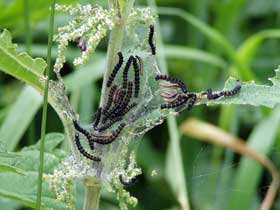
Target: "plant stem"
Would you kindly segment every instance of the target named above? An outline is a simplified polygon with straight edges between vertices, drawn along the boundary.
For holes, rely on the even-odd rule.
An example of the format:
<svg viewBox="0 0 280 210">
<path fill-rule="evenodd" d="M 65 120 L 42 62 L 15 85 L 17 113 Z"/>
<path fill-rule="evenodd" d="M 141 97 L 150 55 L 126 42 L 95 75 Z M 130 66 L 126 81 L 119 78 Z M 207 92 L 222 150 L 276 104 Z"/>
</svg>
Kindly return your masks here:
<svg viewBox="0 0 280 210">
<path fill-rule="evenodd" d="M 98 210 L 99 206 L 99 203 L 101 191 L 101 187 L 99 186 L 88 186 L 87 185 L 85 194 L 84 205 L 83 210 Z"/>
<path fill-rule="evenodd" d="M 42 112 L 42 116 L 41 131 L 40 154 L 40 162 L 38 170 L 38 177 L 37 196 L 36 209 L 39 210 L 41 209 L 42 186 L 43 177 L 44 161 L 44 154 L 45 138 L 46 126 L 47 116 L 48 100 L 49 80 L 51 61 L 51 54 L 53 39 L 54 18 L 54 14 L 55 0 L 52 0 L 51 5 L 51 13 L 49 23 L 49 30 L 48 43 L 47 64 L 47 68 L 45 74 L 47 78 L 44 89 L 43 114 Z"/>
<path fill-rule="evenodd" d="M 115 0 L 110 0 L 108 1 L 110 9 L 111 7 L 119 11 L 118 13 L 120 16 L 120 21 L 118 25 L 111 31 L 110 38 L 108 46 L 107 55 L 106 70 L 104 74 L 100 105 L 103 106 L 105 102 L 105 99 L 108 93 L 108 88 L 106 88 L 106 84 L 109 77 L 112 71 L 116 58 L 117 54 L 120 49 L 122 45 L 123 37 L 125 29 L 126 22 L 134 3 L 134 0 L 129 0 L 125 1 L 119 0 L 117 5 Z M 84 206 L 83 210 L 98 210 L 100 197 L 101 185 L 89 185 L 85 184 L 86 192 L 84 203 Z"/>
<path fill-rule="evenodd" d="M 119 25 L 118 25 L 111 31 L 107 54 L 106 70 L 104 74 L 103 81 L 101 99 L 100 106 L 103 106 L 105 102 L 105 99 L 108 93 L 108 88 L 106 88 L 106 83 L 112 71 L 113 67 L 114 66 L 117 54 L 120 49 L 122 44 L 125 27 L 127 19 L 127 18 L 134 3 L 134 0 L 127 0 L 124 4 L 122 9 L 120 8 L 114 8 L 120 10 L 119 14 L 121 15 Z M 109 5 L 110 7 L 115 6 L 115 1 L 111 0 L 109 0 Z M 123 11 L 123 13 L 120 12 Z"/>
</svg>

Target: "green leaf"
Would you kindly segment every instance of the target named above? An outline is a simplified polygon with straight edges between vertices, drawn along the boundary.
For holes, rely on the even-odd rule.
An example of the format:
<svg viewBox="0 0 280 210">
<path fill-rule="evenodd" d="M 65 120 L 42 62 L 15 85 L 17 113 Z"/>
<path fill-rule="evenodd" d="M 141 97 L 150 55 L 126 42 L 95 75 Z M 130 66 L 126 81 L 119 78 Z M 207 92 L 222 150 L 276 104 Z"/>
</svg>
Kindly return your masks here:
<svg viewBox="0 0 280 210">
<path fill-rule="evenodd" d="M 0 196 L 8 198 L 19 202 L 29 207 L 34 208 L 35 208 L 36 200 L 37 178 L 37 174 L 33 172 L 30 172 L 26 173 L 26 176 L 23 176 L 12 173 L 7 172 L 5 173 L 0 173 Z M 48 188 L 49 187 L 45 184 L 44 186 L 42 199 L 45 207 L 52 208 L 58 210 L 62 210 L 66 209 L 65 205 L 63 203 L 56 200 L 53 194 Z M 47 208 L 42 208 L 45 209 Z"/>
<path fill-rule="evenodd" d="M 180 58 L 193 60 L 203 62 L 207 64 L 209 64 L 225 69 L 227 65 L 225 61 L 217 56 L 213 54 L 209 53 L 205 51 L 200 50 L 193 48 L 178 46 L 168 45 L 164 47 L 165 55 L 169 58 Z"/>
<path fill-rule="evenodd" d="M 2 159 L 0 164 L 10 167 L 16 167 L 20 172 L 24 172 L 25 175 L 21 175 L 17 173 L 5 172 L 0 173 L 0 196 L 2 196 L 19 202 L 23 204 L 32 208 L 35 208 L 37 188 L 37 179 L 38 175 L 37 172 L 38 166 L 39 152 L 38 145 L 34 145 L 29 147 L 22 149 L 22 151 L 15 153 L 21 158 L 14 158 L 14 157 Z M 65 158 L 66 154 L 63 150 L 57 149 L 56 145 L 57 146 L 62 142 L 64 138 L 64 134 L 55 133 L 51 133 L 46 136 L 46 144 L 48 152 L 45 153 L 45 162 L 44 173 L 51 173 L 59 164 L 63 158 Z M 44 182 L 43 189 L 43 194 L 42 199 L 45 207 L 42 209 L 51 208 L 60 210 L 66 209 L 65 204 L 57 200 L 56 199 L 54 194 L 49 188 L 48 184 Z"/>
<path fill-rule="evenodd" d="M 280 103 L 280 72 L 278 68 L 274 71 L 276 72 L 276 76 L 272 78 L 268 79 L 272 82 L 272 86 L 266 85 L 259 85 L 254 82 L 255 81 L 250 82 L 246 82 L 242 83 L 242 85 L 241 90 L 239 94 L 233 97 L 229 97 L 216 100 L 212 100 L 208 101 L 208 105 L 219 104 L 236 104 L 247 105 L 260 106 L 264 106 L 272 108 L 273 107 L 277 104 Z M 233 88 L 236 84 L 236 79 L 231 77 L 226 82 L 224 90 L 229 90 Z"/>
<path fill-rule="evenodd" d="M 250 209 L 250 208 L 255 196 L 253 195 L 257 192 L 258 184 L 260 180 L 263 169 L 257 162 L 247 157 L 242 157 L 240 165 L 238 168 L 233 189 L 239 189 L 233 192 L 229 204 L 229 210 L 235 210 L 237 209 L 242 210 L 246 210 Z M 280 121 L 280 107 L 277 107 L 271 114 L 271 115 L 257 126 L 251 134 L 247 143 L 248 147 L 256 152 L 260 155 L 267 155 L 273 146 L 277 131 L 278 126 Z"/>
<path fill-rule="evenodd" d="M 0 159 L 11 158 L 21 158 L 21 156 L 16 153 L 10 152 L 5 152 L 1 151 L 0 154 Z"/>
<path fill-rule="evenodd" d="M 10 75 L 31 85 L 37 89 L 42 91 L 42 84 L 40 83 L 40 79 L 43 79 L 43 73 L 46 67 L 46 62 L 40 58 L 32 59 L 28 54 L 24 53 L 17 53 L 17 46 L 14 44 L 12 44 L 12 39 L 9 31 L 5 30 L 0 34 L 0 70 Z"/>
<path fill-rule="evenodd" d="M 39 145 L 38 141 L 36 144 L 28 147 L 23 148 L 20 152 L 12 153 L 18 155 L 17 159 L 13 157 L 7 158 L 9 157 L 3 158 L 1 159 L 1 163 L 6 164 L 8 164 L 12 166 L 15 165 L 19 168 L 26 171 L 30 172 L 31 171 L 36 173 L 39 165 L 38 159 L 39 157 Z M 46 146 L 50 146 L 49 147 L 45 153 L 45 162 L 44 173 L 48 173 L 52 172 L 53 168 L 57 166 L 60 160 L 65 157 L 65 151 L 61 150 L 55 148 L 64 140 L 64 135 L 59 133 L 51 133 L 46 136 Z"/>
<path fill-rule="evenodd" d="M 11 200 L 15 200 L 25 205 L 30 207 L 35 208 L 35 202 L 30 199 L 26 198 L 25 198 L 21 195 L 17 193 L 13 193 L 5 190 L 6 189 L 2 189 L 1 184 L 0 182 L 0 196 L 11 199 Z M 2 177 L 3 174 L 0 174 L 1 179 L 7 177 L 9 175 L 11 175 L 11 178 L 14 178 L 12 174 L 7 173 L 5 177 Z M 10 180 L 12 179 L 7 179 L 9 180 L 4 180 L 9 183 L 11 182 Z M 23 183 L 16 183 L 21 185 Z M 14 188 L 16 188 L 15 186 Z"/>
<path fill-rule="evenodd" d="M 11 166 L 6 164 L 1 164 L 0 162 L 0 173 L 3 171 L 16 173 L 22 175 L 26 174 L 25 173 L 25 172 L 20 169 L 16 167 Z"/>
<path fill-rule="evenodd" d="M 71 92 L 80 88 L 97 80 L 102 78 L 104 72 L 104 68 L 106 60 L 105 53 L 95 52 L 95 54 L 92 60 L 88 63 L 79 67 L 79 68 L 75 69 L 75 71 L 65 76 L 64 79 L 67 91 Z M 45 50 L 48 46 L 46 45 L 33 44 L 32 47 L 31 51 L 33 55 L 41 57 L 45 56 Z M 70 63 L 74 58 L 79 56 L 81 52 L 78 50 L 74 48 L 69 47 L 69 49 L 67 49 L 66 58 Z M 57 49 L 54 47 L 52 55 L 54 59 L 57 55 Z M 25 47 L 22 45 L 19 46 L 20 51 L 24 51 Z M 186 55 L 182 55 L 183 57 Z"/>
<path fill-rule="evenodd" d="M 19 203 L 12 200 L 0 197 L 0 206 L 5 206 L 5 210 L 16 210 L 20 209 L 21 205 Z"/>
<path fill-rule="evenodd" d="M 34 116 L 37 112 L 40 107 L 42 102 L 42 98 L 39 93 L 30 86 L 26 86 L 22 91 L 18 97 L 16 102 L 12 106 L 9 113 L 6 117 L 0 129 L 0 141 L 3 142 L 5 148 L 9 151 L 13 151 L 17 145 L 19 141 L 25 132 Z"/>
</svg>

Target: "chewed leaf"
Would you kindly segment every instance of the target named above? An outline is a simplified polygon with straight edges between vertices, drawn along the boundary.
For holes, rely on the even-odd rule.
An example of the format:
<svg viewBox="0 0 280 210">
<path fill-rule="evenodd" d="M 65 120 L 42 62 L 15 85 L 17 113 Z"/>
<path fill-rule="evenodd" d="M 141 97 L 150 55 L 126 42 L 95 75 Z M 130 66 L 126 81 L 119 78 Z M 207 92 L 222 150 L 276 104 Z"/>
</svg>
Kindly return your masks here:
<svg viewBox="0 0 280 210">
<path fill-rule="evenodd" d="M 272 86 L 266 85 L 261 85 L 257 84 L 253 81 L 249 82 L 244 82 L 243 81 L 241 90 L 239 94 L 233 97 L 223 98 L 219 100 L 213 100 L 208 102 L 208 105 L 219 104 L 236 104 L 245 105 L 262 106 L 266 106 L 271 108 L 275 106 L 276 104 L 280 103 L 280 74 L 279 69 L 275 69 L 276 74 L 275 77 L 268 79 L 272 82 Z M 232 89 L 235 85 L 236 83 L 236 79 L 231 77 L 226 81 L 224 90 Z"/>
<path fill-rule="evenodd" d="M 0 196 L 13 200 L 32 208 L 35 208 L 36 204 L 37 180 L 38 176 L 37 172 L 38 166 L 39 149 L 37 144 L 24 148 L 21 151 L 12 153 L 7 153 L 7 155 L 0 155 Z M 51 133 L 46 136 L 46 145 L 50 147 L 45 151 L 44 172 L 45 174 L 52 173 L 66 155 L 65 151 L 58 148 L 58 146 L 64 138 L 64 134 L 55 133 Z M 47 180 L 44 179 L 43 191 L 42 196 L 42 201 L 43 209 L 54 209 L 59 210 L 66 209 L 66 204 L 62 200 L 58 201 L 55 194 L 47 183 L 45 181 Z"/>
<path fill-rule="evenodd" d="M 5 29 L 0 35 L 0 69 L 6 73 L 11 75 L 27 83 L 40 90 L 42 85 L 39 80 L 43 78 L 43 73 L 46 67 L 46 62 L 41 58 L 32 59 L 28 54 L 24 53 L 17 53 L 17 45 L 12 43 L 11 35 L 9 31 Z"/>
</svg>

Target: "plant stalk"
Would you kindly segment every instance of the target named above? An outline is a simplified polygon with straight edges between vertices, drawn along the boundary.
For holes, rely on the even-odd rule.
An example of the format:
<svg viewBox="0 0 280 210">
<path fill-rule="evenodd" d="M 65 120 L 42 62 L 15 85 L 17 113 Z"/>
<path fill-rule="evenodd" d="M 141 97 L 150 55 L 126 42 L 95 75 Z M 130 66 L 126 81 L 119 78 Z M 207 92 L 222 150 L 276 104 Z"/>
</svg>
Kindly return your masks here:
<svg viewBox="0 0 280 210">
<path fill-rule="evenodd" d="M 115 27 L 111 32 L 108 46 L 107 55 L 106 69 L 104 74 L 103 81 L 101 97 L 100 106 L 104 106 L 105 102 L 105 99 L 108 94 L 108 89 L 106 86 L 107 81 L 111 73 L 116 60 L 117 54 L 120 50 L 122 45 L 125 28 L 127 20 L 134 3 L 134 0 L 127 0 L 125 1 L 121 0 L 115 1 L 117 0 L 108 0 L 109 7 L 117 10 L 120 18 L 119 24 L 115 26 Z M 100 185 L 89 185 L 85 184 L 86 192 L 83 210 L 98 210 L 100 197 L 101 187 Z"/>
<path fill-rule="evenodd" d="M 116 61 L 117 54 L 120 50 L 122 45 L 123 37 L 127 20 L 127 19 L 132 8 L 135 0 L 131 0 L 123 1 L 122 8 L 120 8 L 120 4 L 116 5 L 114 0 L 109 0 L 109 5 L 111 8 L 114 7 L 119 6 L 119 8 L 113 8 L 118 10 L 120 15 L 120 19 L 119 23 L 111 32 L 108 46 L 107 55 L 106 69 L 104 74 L 103 81 L 101 99 L 100 106 L 103 106 L 105 103 L 105 99 L 108 94 L 108 88 L 106 88 L 106 84 L 109 77 L 112 71 Z"/>
<path fill-rule="evenodd" d="M 86 189 L 84 202 L 84 206 L 83 210 L 98 210 L 99 206 L 100 197 L 101 191 L 101 187 L 99 186 L 87 186 Z"/>
<path fill-rule="evenodd" d="M 42 186 L 43 179 L 44 159 L 44 152 L 45 140 L 46 126 L 47 116 L 48 100 L 49 80 L 51 61 L 51 54 L 53 39 L 54 18 L 54 14 L 55 0 L 52 0 L 51 5 L 51 13 L 49 23 L 49 31 L 48 42 L 47 63 L 47 68 L 45 74 L 47 78 L 44 89 L 43 111 L 42 115 L 41 132 L 40 153 L 40 162 L 38 170 L 38 179 L 37 192 L 37 196 L 36 209 L 39 210 L 41 209 Z"/>
</svg>

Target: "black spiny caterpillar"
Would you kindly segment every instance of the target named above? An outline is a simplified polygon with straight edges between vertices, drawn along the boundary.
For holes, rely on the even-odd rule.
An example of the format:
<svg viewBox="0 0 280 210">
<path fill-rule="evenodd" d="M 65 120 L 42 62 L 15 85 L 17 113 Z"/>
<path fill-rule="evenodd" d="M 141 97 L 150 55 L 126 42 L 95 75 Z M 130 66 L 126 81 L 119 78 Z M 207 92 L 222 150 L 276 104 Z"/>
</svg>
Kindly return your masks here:
<svg viewBox="0 0 280 210">
<path fill-rule="evenodd" d="M 155 33 L 154 25 L 150 25 L 149 39 L 148 39 L 152 54 L 152 55 L 156 55 L 156 46 L 154 44 L 154 31 Z"/>
<path fill-rule="evenodd" d="M 106 85 L 108 86 L 106 87 L 110 87 L 117 74 L 121 67 L 123 63 L 123 56 L 121 52 L 118 52 L 119 61 L 118 62 L 115 66 L 108 80 Z"/>
<path fill-rule="evenodd" d="M 99 157 L 94 156 L 90 154 L 85 150 L 81 144 L 79 137 L 79 136 L 76 132 L 75 135 L 75 142 L 78 149 L 81 154 L 85 157 L 91 160 L 96 161 L 101 161 L 101 158 Z"/>
<path fill-rule="evenodd" d="M 130 56 L 125 66 L 123 73 L 123 88 L 125 89 L 127 88 L 128 76 L 128 72 L 132 63 L 134 59 L 134 57 L 132 56 Z"/>
</svg>

